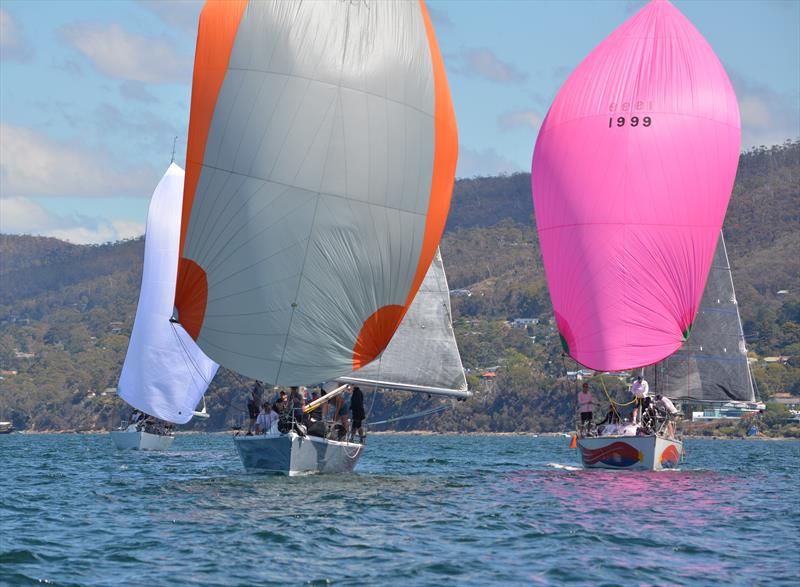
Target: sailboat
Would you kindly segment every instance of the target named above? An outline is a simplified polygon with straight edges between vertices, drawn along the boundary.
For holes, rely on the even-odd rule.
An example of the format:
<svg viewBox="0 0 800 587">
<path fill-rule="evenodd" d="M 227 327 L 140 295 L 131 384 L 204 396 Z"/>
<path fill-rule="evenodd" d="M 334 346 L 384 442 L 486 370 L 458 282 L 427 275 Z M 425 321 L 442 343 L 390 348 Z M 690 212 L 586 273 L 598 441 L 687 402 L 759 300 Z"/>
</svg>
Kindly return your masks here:
<svg viewBox="0 0 800 587">
<path fill-rule="evenodd" d="M 572 73 L 556 97 L 539 132 L 532 164 L 532 185 L 535 214 L 547 280 L 564 351 L 583 366 L 600 371 L 625 371 L 653 365 L 677 352 L 691 334 L 736 174 L 740 144 L 739 110 L 731 83 L 713 50 L 691 23 L 666 0 L 653 0 L 597 46 Z M 636 421 L 611 435 L 578 437 L 576 444 L 584 466 L 618 469 L 657 469 L 675 467 L 684 454 L 681 439 L 660 430 L 647 431 Z"/>
<path fill-rule="evenodd" d="M 118 384 L 118 394 L 136 410 L 137 417 L 123 423 L 119 430 L 110 432 L 112 439 L 118 449 L 167 450 L 174 440 L 173 424 L 185 424 L 196 414 L 195 410 L 219 366 L 206 357 L 180 325 L 170 322 L 174 296 L 184 177 L 184 171 L 173 161 L 159 182 L 152 196 L 148 211 L 141 290 L 131 337 Z"/>
<path fill-rule="evenodd" d="M 407 391 L 460 400 L 471 397 L 453 330 L 449 292 L 441 255 L 438 250 L 413 302 L 387 347 L 378 359 L 357 371 L 336 379 L 337 387 L 324 397 L 345 392 L 347 386 L 358 386 L 365 391 Z M 233 440 L 246 471 L 268 472 L 296 475 L 314 472 L 339 472 L 352 471 L 363 452 L 364 445 L 337 441 L 311 434 L 301 435 L 294 431 L 283 434 L 275 430 L 262 435 L 250 436 L 238 435 Z M 305 410 L 310 413 L 318 404 L 311 403 Z"/>
<path fill-rule="evenodd" d="M 279 386 L 307 386 L 336 380 L 365 367 L 380 357 L 408 311 L 434 259 L 449 209 L 457 157 L 457 131 L 443 63 L 424 2 L 257 2 L 208 0 L 200 16 L 194 71 L 174 317 L 212 360 L 244 376 Z M 321 438 L 303 440 L 319 457 L 307 459 L 305 449 L 287 433 L 282 442 L 257 443 L 247 437 L 235 440 L 246 469 L 291 474 L 350 471 L 364 445 Z"/>
</svg>

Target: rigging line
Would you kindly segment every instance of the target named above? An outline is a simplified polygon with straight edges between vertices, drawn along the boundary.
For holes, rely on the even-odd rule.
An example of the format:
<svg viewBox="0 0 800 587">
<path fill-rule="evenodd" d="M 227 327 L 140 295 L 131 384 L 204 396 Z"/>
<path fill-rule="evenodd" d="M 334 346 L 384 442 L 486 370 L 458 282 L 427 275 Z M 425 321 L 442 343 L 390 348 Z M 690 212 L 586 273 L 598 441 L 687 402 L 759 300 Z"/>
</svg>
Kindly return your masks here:
<svg viewBox="0 0 800 587">
<path fill-rule="evenodd" d="M 188 358 L 201 380 L 206 384 L 206 387 L 210 386 L 211 380 L 207 380 L 199 366 L 192 357 L 186 345 L 178 334 L 175 324 L 176 323 L 170 322 L 175 337 L 178 341 L 183 352 L 184 358 L 184 362 Z M 194 378 L 192 375 L 192 379 L 194 383 Z M 190 371 L 190 377 L 191 375 L 191 369 Z"/>
<path fill-rule="evenodd" d="M 413 414 L 402 416 L 368 424 L 374 426 L 403 420 L 416 418 L 441 412 L 450 408 L 452 406 L 445 404 L 440 405 L 424 411 Z"/>
<path fill-rule="evenodd" d="M 182 358 L 191 378 L 193 388 L 195 385 L 195 380 L 194 375 L 190 366 L 189 361 L 187 361 L 187 357 L 188 353 L 182 351 L 180 354 Z M 170 323 L 172 327 L 173 334 L 178 341 L 181 346 L 183 351 L 183 344 L 178 335 L 174 323 Z"/>
</svg>

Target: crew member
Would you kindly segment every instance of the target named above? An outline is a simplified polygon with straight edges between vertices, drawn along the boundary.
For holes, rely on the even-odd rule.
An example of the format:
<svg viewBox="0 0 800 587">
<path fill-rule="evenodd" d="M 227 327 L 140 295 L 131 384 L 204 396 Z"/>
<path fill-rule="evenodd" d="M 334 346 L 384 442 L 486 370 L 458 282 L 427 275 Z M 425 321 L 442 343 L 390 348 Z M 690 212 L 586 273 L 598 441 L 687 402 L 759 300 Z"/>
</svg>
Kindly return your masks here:
<svg viewBox="0 0 800 587">
<path fill-rule="evenodd" d="M 643 411 L 650 404 L 650 398 L 649 385 L 642 375 L 638 375 L 631 387 L 631 392 L 635 397 L 635 406 L 633 412 L 633 422 L 637 424 L 640 423 L 640 418 Z"/>
<path fill-rule="evenodd" d="M 593 397 L 588 383 L 583 383 L 582 388 L 578 395 L 578 411 L 580 415 L 580 422 L 581 432 L 584 434 L 588 433 L 591 428 L 594 405 Z"/>
</svg>

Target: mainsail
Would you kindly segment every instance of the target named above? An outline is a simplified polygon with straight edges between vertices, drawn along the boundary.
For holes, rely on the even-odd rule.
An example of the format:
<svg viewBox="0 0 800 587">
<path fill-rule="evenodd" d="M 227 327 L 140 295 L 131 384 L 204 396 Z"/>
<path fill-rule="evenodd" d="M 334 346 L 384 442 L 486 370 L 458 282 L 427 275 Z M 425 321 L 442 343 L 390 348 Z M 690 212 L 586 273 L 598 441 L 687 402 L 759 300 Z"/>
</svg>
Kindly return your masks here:
<svg viewBox="0 0 800 587">
<path fill-rule="evenodd" d="M 646 374 L 651 384 L 655 383 L 658 392 L 674 399 L 688 398 L 704 402 L 721 401 L 755 401 L 755 394 L 747 359 L 746 347 L 724 239 L 720 232 L 714 259 L 697 316 L 689 338 L 676 353 L 646 370 Z"/>
<path fill-rule="evenodd" d="M 412 302 L 438 247 L 449 207 L 457 158 L 457 137 L 455 119 L 442 60 L 424 2 L 259 2 L 208 0 L 200 17 L 193 81 L 175 317 L 211 358 L 243 375 L 281 385 L 301 385 L 336 378 L 370 363 L 383 351 Z"/>
<path fill-rule="evenodd" d="M 690 22 L 666 0 L 654 0 L 614 31 L 579 64 L 556 96 L 538 135 L 532 166 L 532 187 L 538 233 L 557 324 L 565 350 L 580 364 L 601 371 L 625 370 L 653 364 L 678 350 L 691 329 L 706 281 L 736 173 L 740 143 L 740 121 L 736 96 L 724 69 L 710 46 Z"/>
<path fill-rule="evenodd" d="M 449 291 L 441 255 L 438 250 L 411 306 L 387 347 L 379 358 L 361 369 L 337 380 L 342 382 L 385 389 L 416 391 L 461 398 L 470 396 L 452 325 Z"/>
<path fill-rule="evenodd" d="M 180 325 L 169 322 L 172 312 L 178 261 L 178 246 L 184 177 L 184 170 L 173 163 L 169 167 L 154 191 L 148 211 L 141 290 L 133 328 L 118 387 L 119 395 L 132 406 L 160 419 L 179 424 L 188 423 L 219 366 L 206 357 Z"/>
</svg>

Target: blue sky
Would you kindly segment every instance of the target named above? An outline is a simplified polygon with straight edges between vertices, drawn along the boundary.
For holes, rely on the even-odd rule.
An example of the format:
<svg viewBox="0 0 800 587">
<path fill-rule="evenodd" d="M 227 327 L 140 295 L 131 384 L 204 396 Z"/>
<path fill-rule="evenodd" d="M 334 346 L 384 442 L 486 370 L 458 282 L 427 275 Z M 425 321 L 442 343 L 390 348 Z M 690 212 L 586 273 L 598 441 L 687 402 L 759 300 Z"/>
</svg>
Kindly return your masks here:
<svg viewBox="0 0 800 587">
<path fill-rule="evenodd" d="M 173 137 L 178 135 L 177 162 L 183 163 L 188 122 L 192 60 L 200 1 L 72 1 L 0 2 L 0 232 L 42 234 L 81 243 L 110 241 L 142 234 L 149 197 L 170 159 Z M 459 128 L 460 155 L 457 176 L 464 177 L 528 170 L 538 127 L 563 80 L 591 49 L 645 3 L 639 0 L 506 2 L 430 0 L 429 5 L 447 70 Z M 800 137 L 800 0 L 727 1 L 719 0 L 679 0 L 674 3 L 711 43 L 735 85 L 742 114 L 743 148 L 773 144 Z"/>
</svg>

